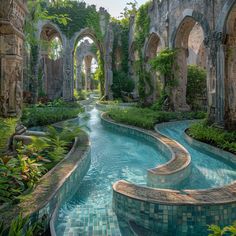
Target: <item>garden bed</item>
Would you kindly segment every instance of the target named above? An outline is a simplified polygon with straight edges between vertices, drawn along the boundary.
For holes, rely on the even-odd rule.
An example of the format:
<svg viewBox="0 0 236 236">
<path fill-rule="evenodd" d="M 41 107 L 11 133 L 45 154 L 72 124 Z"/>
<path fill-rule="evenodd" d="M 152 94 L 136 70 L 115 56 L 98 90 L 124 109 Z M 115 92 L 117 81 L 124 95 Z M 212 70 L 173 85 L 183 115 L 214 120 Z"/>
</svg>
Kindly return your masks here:
<svg viewBox="0 0 236 236">
<path fill-rule="evenodd" d="M 150 129 L 154 129 L 155 124 L 165 122 L 173 121 L 178 120 L 197 119 L 201 119 L 205 118 L 205 113 L 203 112 L 173 112 L 155 111 L 151 110 L 153 109 L 145 108 L 129 108 L 125 109 L 115 108 L 111 108 L 111 109 L 107 111 L 107 113 L 114 121 L 119 122 L 125 124 L 136 126 L 141 128 Z"/>
</svg>

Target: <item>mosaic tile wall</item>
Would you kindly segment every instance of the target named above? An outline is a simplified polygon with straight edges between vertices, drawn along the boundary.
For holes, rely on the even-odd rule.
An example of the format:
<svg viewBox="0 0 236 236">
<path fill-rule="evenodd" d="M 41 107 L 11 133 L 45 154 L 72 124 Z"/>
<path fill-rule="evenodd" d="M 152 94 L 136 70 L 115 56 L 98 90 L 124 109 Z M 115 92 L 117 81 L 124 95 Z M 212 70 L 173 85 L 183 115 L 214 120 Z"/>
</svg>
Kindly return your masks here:
<svg viewBox="0 0 236 236">
<path fill-rule="evenodd" d="M 117 215 L 128 221 L 134 221 L 137 225 L 141 225 L 146 228 L 152 231 L 153 235 L 184 236 L 192 235 L 196 236 L 203 235 L 208 235 L 207 225 L 213 222 L 218 225 L 228 225 L 232 223 L 236 218 L 236 203 L 232 204 L 208 205 L 169 205 L 153 203 L 136 200 L 120 194 L 113 191 L 113 208 Z"/>
<path fill-rule="evenodd" d="M 83 153 L 83 156 L 79 157 L 78 155 L 78 161 L 76 165 L 75 164 L 74 169 L 73 171 L 69 177 L 64 179 L 65 180 L 61 180 L 62 184 L 61 188 L 59 189 L 47 203 L 44 207 L 40 209 L 40 210 L 33 213 L 30 218 L 31 222 L 42 222 L 44 226 L 45 231 L 48 229 L 51 218 L 56 208 L 75 193 L 79 187 L 79 183 L 80 183 L 90 167 L 91 159 L 91 154 L 89 145 L 82 148 L 85 149 Z M 73 155 L 76 155 L 76 149 L 73 153 Z M 81 149 L 81 147 L 78 148 Z M 60 167 L 63 168 L 63 166 Z M 70 159 L 69 157 L 68 160 Z"/>
</svg>

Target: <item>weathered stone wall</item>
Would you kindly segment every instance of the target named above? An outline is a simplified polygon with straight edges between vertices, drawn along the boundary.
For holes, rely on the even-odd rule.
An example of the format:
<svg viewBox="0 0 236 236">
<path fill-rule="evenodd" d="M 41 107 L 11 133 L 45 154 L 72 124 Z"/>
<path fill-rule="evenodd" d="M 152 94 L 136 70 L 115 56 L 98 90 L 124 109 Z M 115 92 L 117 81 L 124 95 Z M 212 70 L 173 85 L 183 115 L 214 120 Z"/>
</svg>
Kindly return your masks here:
<svg viewBox="0 0 236 236">
<path fill-rule="evenodd" d="M 204 40 L 201 44 L 201 47 L 198 55 L 202 60 L 198 59 L 196 63 L 202 66 L 206 59 L 207 77 L 208 107 L 211 120 L 223 125 L 226 118 L 226 123 L 230 123 L 229 128 L 235 127 L 235 107 L 236 102 L 235 93 L 235 78 L 231 72 L 232 78 L 227 77 L 227 71 L 230 66 L 226 58 L 226 50 L 229 40 L 225 42 L 225 38 L 231 37 L 231 43 L 235 30 L 231 27 L 231 32 L 227 31 L 227 22 L 230 14 L 235 4 L 235 0 L 212 0 L 208 1 L 202 0 L 169 0 L 163 1 L 157 0 L 153 0 L 149 10 L 149 15 L 151 20 L 150 27 L 150 34 L 155 33 L 160 36 L 166 46 L 173 48 L 180 48 L 178 58 L 180 66 L 179 72 L 179 85 L 173 92 L 173 101 L 175 101 L 175 110 L 187 110 L 188 106 L 186 102 L 187 69 L 188 55 L 188 40 L 191 32 L 196 24 L 202 29 Z M 130 40 L 129 44 L 131 49 L 134 39 L 134 20 L 132 17 L 130 31 Z M 203 38 L 198 37 L 196 39 L 200 42 Z M 234 49 L 232 49 L 232 54 L 235 55 Z M 133 63 L 129 63 L 132 68 Z M 231 20 L 235 19 L 233 15 Z M 144 54 L 145 52 L 145 44 L 144 46 Z M 133 71 L 131 67 L 130 70 Z"/>
<path fill-rule="evenodd" d="M 22 106 L 23 94 L 23 49 L 24 35 L 23 31 L 25 16 L 27 12 L 26 5 L 26 1 L 20 0 L 16 0 L 10 1 L 0 0 L 0 72 L 1 76 L 0 85 L 0 116 L 15 116 L 20 114 Z"/>
</svg>

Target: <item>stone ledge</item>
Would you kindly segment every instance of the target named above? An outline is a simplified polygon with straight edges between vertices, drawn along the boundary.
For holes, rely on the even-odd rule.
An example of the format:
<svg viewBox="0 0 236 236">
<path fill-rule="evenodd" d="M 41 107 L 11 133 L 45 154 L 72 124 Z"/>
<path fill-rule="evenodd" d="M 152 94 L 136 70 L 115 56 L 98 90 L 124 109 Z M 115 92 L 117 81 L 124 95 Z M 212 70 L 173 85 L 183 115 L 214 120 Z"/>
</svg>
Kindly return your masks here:
<svg viewBox="0 0 236 236">
<path fill-rule="evenodd" d="M 106 113 L 103 113 L 101 117 L 104 124 L 104 122 L 115 127 L 119 127 L 123 128 L 127 130 L 132 130 L 132 132 L 136 132 L 150 137 L 154 139 L 154 141 L 159 149 L 165 152 L 169 156 L 170 160 L 164 164 L 148 170 L 147 177 L 147 182 L 148 186 L 153 187 L 170 187 L 175 185 L 181 182 L 188 177 L 191 172 L 191 158 L 189 154 L 185 148 L 181 145 L 175 141 L 170 139 L 163 135 L 157 132 L 147 130 L 132 126 L 118 123 L 114 122 L 112 119 L 108 117 Z"/>
<path fill-rule="evenodd" d="M 134 199 L 151 203 L 159 204 L 174 205 L 211 205 L 232 203 L 236 204 L 236 181 L 229 185 L 220 188 L 216 188 L 204 190 L 182 190 L 184 191 L 161 189 L 153 188 L 136 185 L 123 180 L 120 180 L 113 185 L 113 191 L 119 194 L 126 196 L 126 197 Z"/>
<path fill-rule="evenodd" d="M 72 196 L 72 191 L 76 191 L 79 182 L 84 176 L 87 172 L 90 166 L 90 145 L 88 136 L 83 130 L 79 137 L 75 141 L 73 147 L 63 160 L 56 165 L 53 169 L 43 176 L 33 192 L 23 197 L 20 203 L 16 205 L 10 206 L 0 209 L 0 221 L 3 221 L 8 226 L 11 220 L 21 213 L 25 216 L 30 216 L 31 222 L 42 221 L 44 222 L 45 230 L 48 227 L 50 219 L 57 205 L 61 204 L 66 198 Z"/>
</svg>

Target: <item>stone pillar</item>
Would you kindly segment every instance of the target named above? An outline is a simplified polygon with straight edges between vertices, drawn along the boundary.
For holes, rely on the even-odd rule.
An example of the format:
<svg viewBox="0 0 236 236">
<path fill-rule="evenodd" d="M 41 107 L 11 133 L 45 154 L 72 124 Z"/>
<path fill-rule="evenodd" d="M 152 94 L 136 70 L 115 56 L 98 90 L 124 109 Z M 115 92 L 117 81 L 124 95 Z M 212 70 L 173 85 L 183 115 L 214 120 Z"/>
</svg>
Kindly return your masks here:
<svg viewBox="0 0 236 236">
<path fill-rule="evenodd" d="M 214 32 L 208 35 L 204 40 L 205 46 L 207 47 L 208 55 L 208 60 L 207 64 L 208 72 L 207 78 L 208 84 L 207 82 L 208 88 L 207 86 L 208 94 L 208 107 L 209 119 L 213 122 L 215 122 L 222 126 L 224 125 L 225 103 L 225 87 L 224 83 L 225 75 L 225 47 L 223 44 L 225 40 L 225 35 L 221 32 Z"/>
<path fill-rule="evenodd" d="M 112 28 L 111 24 L 110 24 L 107 31 L 105 43 L 105 47 L 104 64 L 105 82 L 105 95 L 104 93 L 105 99 L 113 100 L 113 94 L 111 88 L 111 87 L 113 83 L 113 79 L 112 64 L 112 54 L 114 37 Z"/>
<path fill-rule="evenodd" d="M 177 57 L 177 61 L 179 66 L 178 71 L 178 83 L 177 87 L 172 90 L 171 100 L 173 100 L 171 102 L 175 111 L 189 111 L 190 109 L 189 105 L 187 105 L 186 100 L 187 80 L 187 49 L 183 48 L 179 48 L 181 49 L 178 49 Z"/>
<path fill-rule="evenodd" d="M 91 90 L 91 66 L 92 58 L 91 56 L 87 56 L 84 58 L 85 64 L 85 90 Z"/>
<path fill-rule="evenodd" d="M 68 39 L 66 39 L 65 42 L 65 46 L 63 58 L 63 72 L 64 76 L 63 81 L 63 99 L 67 101 L 69 101 L 73 100 L 74 81 L 74 66 L 73 50 Z"/>
<path fill-rule="evenodd" d="M 20 115 L 21 113 L 23 98 L 23 51 L 24 35 L 23 31 L 25 16 L 27 12 L 25 0 L 11 0 L 13 1 L 0 0 L 0 67 L 1 78 L 0 85 L 0 116 L 4 116 L 4 117 Z"/>
<path fill-rule="evenodd" d="M 82 76 L 82 64 L 81 62 L 77 62 L 76 73 L 76 84 L 75 82 L 76 89 L 77 91 L 81 91 L 83 89 Z"/>
</svg>

